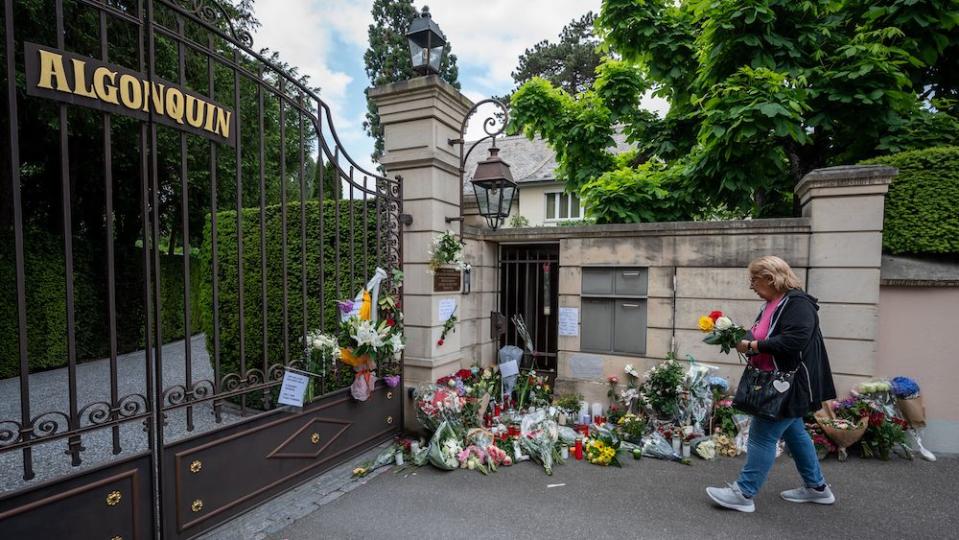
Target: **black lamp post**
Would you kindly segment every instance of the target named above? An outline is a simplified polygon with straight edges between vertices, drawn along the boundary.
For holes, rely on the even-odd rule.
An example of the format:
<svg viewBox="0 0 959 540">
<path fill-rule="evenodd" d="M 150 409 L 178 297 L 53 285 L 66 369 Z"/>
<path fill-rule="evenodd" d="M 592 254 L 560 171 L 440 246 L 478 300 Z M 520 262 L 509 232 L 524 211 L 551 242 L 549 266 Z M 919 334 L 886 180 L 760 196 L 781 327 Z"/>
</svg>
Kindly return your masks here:
<svg viewBox="0 0 959 540">
<path fill-rule="evenodd" d="M 412 21 L 406 35 L 408 39 L 413 69 L 422 75 L 439 74 L 446 40 L 445 36 L 437 24 L 432 19 L 427 6 L 423 6 L 420 16 Z"/>
<path fill-rule="evenodd" d="M 509 215 L 516 192 L 516 184 L 513 179 L 509 165 L 498 154 L 499 150 L 495 144 L 495 140 L 503 131 L 508 122 L 508 109 L 496 99 L 486 99 L 475 104 L 467 113 L 461 125 L 458 139 L 449 139 L 448 145 L 460 144 L 460 186 L 462 186 L 466 160 L 479 143 L 491 138 L 490 156 L 478 163 L 471 180 L 479 212 L 486 220 L 491 229 L 496 230 Z M 492 115 L 484 121 L 483 128 L 486 136 L 472 143 L 468 149 L 465 148 L 465 130 L 469 119 L 483 104 L 493 104 L 502 111 L 501 123 Z M 462 223 L 464 219 L 462 215 L 463 202 L 462 189 L 460 187 L 460 217 L 446 217 L 446 222 L 460 221 L 460 234 L 462 238 Z M 497 129 L 491 129 L 498 124 Z"/>
</svg>

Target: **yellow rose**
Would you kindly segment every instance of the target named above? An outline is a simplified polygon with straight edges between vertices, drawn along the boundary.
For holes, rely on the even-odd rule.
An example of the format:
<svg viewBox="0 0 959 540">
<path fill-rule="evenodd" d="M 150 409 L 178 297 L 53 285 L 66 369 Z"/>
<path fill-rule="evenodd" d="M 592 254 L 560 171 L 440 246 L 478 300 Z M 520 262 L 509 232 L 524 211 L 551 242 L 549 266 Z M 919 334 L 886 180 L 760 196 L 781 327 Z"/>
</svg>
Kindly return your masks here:
<svg viewBox="0 0 959 540">
<path fill-rule="evenodd" d="M 698 325 L 699 329 L 703 332 L 711 332 L 714 327 L 714 321 L 708 316 L 701 316 L 698 320 Z"/>
</svg>

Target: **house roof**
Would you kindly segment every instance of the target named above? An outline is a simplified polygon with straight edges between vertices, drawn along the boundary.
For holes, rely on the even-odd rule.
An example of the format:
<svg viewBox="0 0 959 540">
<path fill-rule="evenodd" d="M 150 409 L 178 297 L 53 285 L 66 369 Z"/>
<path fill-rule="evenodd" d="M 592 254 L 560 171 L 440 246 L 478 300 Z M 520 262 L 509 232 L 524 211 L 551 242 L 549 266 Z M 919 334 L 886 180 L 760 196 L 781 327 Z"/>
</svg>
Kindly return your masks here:
<svg viewBox="0 0 959 540">
<path fill-rule="evenodd" d="M 555 153 L 543 138 L 537 137 L 531 140 L 522 135 L 497 137 L 496 145 L 500 150 L 499 155 L 510 167 L 514 180 L 521 189 L 524 184 L 556 181 L 556 170 L 558 166 Z M 478 162 L 488 157 L 491 140 L 478 143 L 466 161 L 463 188 L 465 193 L 472 193 L 472 177 Z M 619 131 L 612 136 L 615 142 L 614 153 L 622 153 L 631 147 L 626 141 L 626 136 Z M 467 151 L 474 142 L 468 141 L 465 143 Z"/>
</svg>

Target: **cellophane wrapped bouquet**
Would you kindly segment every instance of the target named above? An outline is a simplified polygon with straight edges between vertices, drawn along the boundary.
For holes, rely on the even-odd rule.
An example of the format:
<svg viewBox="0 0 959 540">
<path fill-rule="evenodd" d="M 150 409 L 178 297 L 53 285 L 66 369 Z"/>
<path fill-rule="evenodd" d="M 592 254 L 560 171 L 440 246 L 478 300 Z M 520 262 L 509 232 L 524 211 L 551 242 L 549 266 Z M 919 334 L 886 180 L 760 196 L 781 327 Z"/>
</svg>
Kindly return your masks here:
<svg viewBox="0 0 959 540">
<path fill-rule="evenodd" d="M 459 395 L 455 389 L 447 385 L 433 385 L 421 386 L 416 392 L 415 409 L 417 419 L 427 432 L 434 433 L 443 422 L 447 422 L 458 427 L 462 427 L 462 415 L 466 402 L 465 398 Z"/>
<path fill-rule="evenodd" d="M 546 408 L 534 410 L 522 417 L 521 424 L 521 434 L 518 440 L 521 450 L 542 465 L 547 475 L 552 475 L 553 465 L 557 462 L 562 462 L 562 457 L 557 449 L 558 433 L 558 424 L 548 413 Z"/>
</svg>

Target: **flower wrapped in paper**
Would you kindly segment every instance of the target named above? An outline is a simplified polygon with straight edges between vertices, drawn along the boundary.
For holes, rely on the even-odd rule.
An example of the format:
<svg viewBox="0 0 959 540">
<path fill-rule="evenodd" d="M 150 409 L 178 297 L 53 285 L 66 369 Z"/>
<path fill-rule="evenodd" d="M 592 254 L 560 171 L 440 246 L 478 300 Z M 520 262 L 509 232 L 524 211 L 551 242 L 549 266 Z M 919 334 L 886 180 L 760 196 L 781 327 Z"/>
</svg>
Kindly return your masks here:
<svg viewBox="0 0 959 540">
<path fill-rule="evenodd" d="M 547 475 L 552 475 L 552 469 L 555 462 L 562 462 L 562 458 L 556 448 L 556 444 L 558 440 L 558 424 L 547 413 L 546 409 L 539 409 L 523 416 L 521 423 L 521 433 L 518 439 L 521 450 L 526 453 L 534 460 L 542 465 Z"/>
<path fill-rule="evenodd" d="M 452 424 L 444 421 L 439 426 L 431 439 L 428 453 L 430 463 L 436 467 L 443 470 L 453 470 L 459 467 L 458 455 L 463 451 L 462 441 L 462 437 L 458 431 Z"/>
<path fill-rule="evenodd" d="M 841 402 L 831 401 L 822 409 L 815 414 L 816 421 L 825 435 L 837 445 L 837 454 L 839 461 L 845 461 L 848 455 L 847 448 L 860 441 L 868 428 L 868 408 L 865 404 L 859 405 L 856 400 L 852 399 Z M 847 410 L 851 412 L 840 418 L 837 414 L 836 410 Z"/>
<path fill-rule="evenodd" d="M 926 426 L 925 410 L 919 386 L 915 381 L 907 377 L 900 376 L 892 379 L 890 383 L 892 393 L 895 397 L 897 406 L 903 418 L 908 421 L 913 428 L 922 428 Z"/>
</svg>

